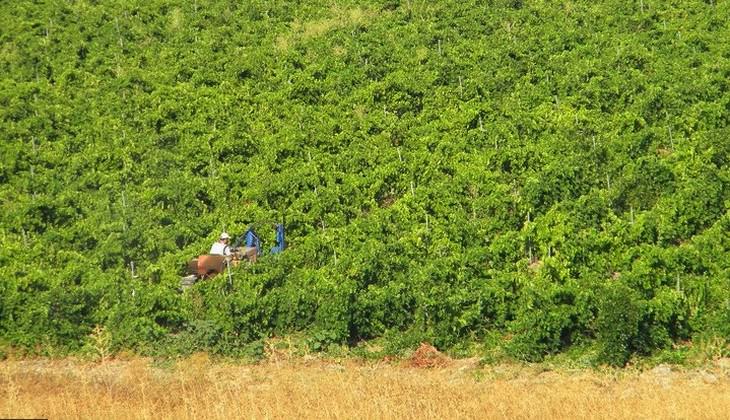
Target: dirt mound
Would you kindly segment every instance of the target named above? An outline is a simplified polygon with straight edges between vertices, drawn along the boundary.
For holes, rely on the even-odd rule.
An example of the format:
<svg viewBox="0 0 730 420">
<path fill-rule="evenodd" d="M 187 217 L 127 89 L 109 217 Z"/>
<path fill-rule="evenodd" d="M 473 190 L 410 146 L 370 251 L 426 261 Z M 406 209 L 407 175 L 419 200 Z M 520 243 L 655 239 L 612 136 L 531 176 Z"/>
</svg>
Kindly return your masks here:
<svg viewBox="0 0 730 420">
<path fill-rule="evenodd" d="M 440 352 L 434 347 L 426 343 L 421 343 L 419 347 L 406 362 L 409 367 L 426 368 L 445 367 L 451 363 L 451 359 L 447 356 Z"/>
</svg>

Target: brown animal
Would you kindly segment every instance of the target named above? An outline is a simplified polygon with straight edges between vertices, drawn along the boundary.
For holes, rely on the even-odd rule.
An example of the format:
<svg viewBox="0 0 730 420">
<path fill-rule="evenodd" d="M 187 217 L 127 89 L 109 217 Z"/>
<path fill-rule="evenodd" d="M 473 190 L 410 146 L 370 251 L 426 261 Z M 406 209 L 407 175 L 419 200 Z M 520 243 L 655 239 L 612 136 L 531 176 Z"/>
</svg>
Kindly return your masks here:
<svg viewBox="0 0 730 420">
<path fill-rule="evenodd" d="M 226 266 L 226 257 L 221 255 L 212 255 L 202 255 L 188 263 L 188 269 L 191 274 L 194 274 L 201 278 L 209 278 L 224 271 Z"/>
<path fill-rule="evenodd" d="M 202 255 L 188 262 L 187 267 L 189 274 L 194 275 L 200 279 L 209 278 L 223 272 L 226 268 L 226 257 L 221 255 L 206 254 L 208 255 Z M 234 251 L 230 257 L 231 265 L 236 266 L 243 260 L 247 260 L 250 262 L 255 262 L 257 257 L 256 247 L 244 247 Z"/>
</svg>

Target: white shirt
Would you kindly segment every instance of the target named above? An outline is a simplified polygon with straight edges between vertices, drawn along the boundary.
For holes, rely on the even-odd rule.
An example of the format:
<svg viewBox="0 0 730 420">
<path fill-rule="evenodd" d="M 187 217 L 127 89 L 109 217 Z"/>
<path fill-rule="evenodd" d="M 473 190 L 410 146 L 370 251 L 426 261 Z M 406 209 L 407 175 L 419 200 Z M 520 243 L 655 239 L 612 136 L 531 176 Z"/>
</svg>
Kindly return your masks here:
<svg viewBox="0 0 730 420">
<path fill-rule="evenodd" d="M 230 249 L 228 245 L 217 241 L 212 246 L 210 250 L 209 254 L 220 255 L 228 256 L 231 255 Z"/>
</svg>

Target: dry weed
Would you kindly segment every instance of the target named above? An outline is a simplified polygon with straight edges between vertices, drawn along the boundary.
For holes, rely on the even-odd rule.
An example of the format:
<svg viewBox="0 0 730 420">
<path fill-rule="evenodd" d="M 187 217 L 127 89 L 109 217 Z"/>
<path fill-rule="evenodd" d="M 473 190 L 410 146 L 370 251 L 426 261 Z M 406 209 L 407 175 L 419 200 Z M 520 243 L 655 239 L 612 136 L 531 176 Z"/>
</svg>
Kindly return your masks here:
<svg viewBox="0 0 730 420">
<path fill-rule="evenodd" d="M 494 366 L 481 368 L 472 359 L 465 362 L 443 358 L 424 349 L 413 360 L 441 360 L 425 369 L 404 363 L 358 363 L 350 360 L 340 363 L 313 359 L 281 358 L 274 363 L 242 365 L 212 361 L 206 354 L 198 354 L 165 368 L 155 367 L 148 359 L 115 360 L 99 363 L 64 360 L 7 360 L 0 363 L 0 417 L 49 418 L 155 418 L 434 418 L 725 418 L 730 410 L 730 371 L 726 359 L 698 370 L 680 371 L 664 365 L 648 371 L 551 371 L 539 366 Z"/>
</svg>

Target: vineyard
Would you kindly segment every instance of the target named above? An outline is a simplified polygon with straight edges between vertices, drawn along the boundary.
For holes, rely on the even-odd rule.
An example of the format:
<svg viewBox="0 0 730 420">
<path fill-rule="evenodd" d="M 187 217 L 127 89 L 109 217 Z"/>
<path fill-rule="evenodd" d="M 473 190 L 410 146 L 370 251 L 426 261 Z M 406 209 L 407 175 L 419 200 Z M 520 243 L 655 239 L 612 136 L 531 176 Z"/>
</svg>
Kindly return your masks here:
<svg viewBox="0 0 730 420">
<path fill-rule="evenodd" d="M 187 355 L 198 352 L 237 357 L 262 357 L 267 339 L 294 336 L 313 352 L 349 351 L 379 358 L 397 354 L 426 342 L 451 355 L 532 361 L 568 354 L 587 363 L 623 366 L 634 358 L 653 357 L 680 363 L 702 349 L 708 357 L 730 356 L 730 2 L 721 1 L 423 1 L 419 0 L 188 2 L 161 0 L 73 0 L 45 2 L 16 1 L 0 3 L 0 356 L 10 352 L 44 355 L 133 352 L 144 356 Z M 223 229 L 239 235 L 253 225 L 269 250 L 274 244 L 274 223 L 286 223 L 288 249 L 198 284 L 183 293 L 179 284 L 187 260 L 207 251 Z"/>
</svg>

